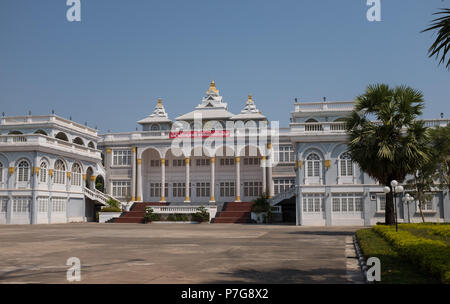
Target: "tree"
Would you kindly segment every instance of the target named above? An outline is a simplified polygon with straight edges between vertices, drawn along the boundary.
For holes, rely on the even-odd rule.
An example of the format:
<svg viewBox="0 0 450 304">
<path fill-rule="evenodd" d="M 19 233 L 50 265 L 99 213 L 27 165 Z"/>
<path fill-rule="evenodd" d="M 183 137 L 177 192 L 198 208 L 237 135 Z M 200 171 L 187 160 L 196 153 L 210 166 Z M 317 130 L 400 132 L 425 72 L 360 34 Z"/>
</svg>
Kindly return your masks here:
<svg viewBox="0 0 450 304">
<path fill-rule="evenodd" d="M 437 176 L 434 178 L 438 180 L 439 185 L 441 189 L 447 188 L 450 192 L 450 124 L 446 127 L 438 127 L 431 130 L 431 141 L 433 154 L 433 158 L 436 163 Z"/>
<path fill-rule="evenodd" d="M 436 30 L 438 30 L 436 39 L 429 49 L 428 52 L 430 58 L 434 56 L 438 59 L 440 56 L 439 64 L 445 64 L 447 54 L 450 48 L 450 9 L 444 8 L 439 11 L 433 14 L 440 16 L 432 21 L 431 26 L 421 32 Z M 446 63 L 446 67 L 449 68 L 450 66 L 450 57 Z"/>
<path fill-rule="evenodd" d="M 349 136 L 348 146 L 353 161 L 357 163 L 362 170 L 380 183 L 391 188 L 390 181 L 395 180 L 403 182 L 407 174 L 412 174 L 421 166 L 429 160 L 427 143 L 429 139 L 429 135 L 423 122 L 415 120 L 423 112 L 423 94 L 419 91 L 409 87 L 403 86 L 392 88 L 385 84 L 369 85 L 365 93 L 357 98 L 354 110 L 346 120 L 346 125 Z M 386 197 L 385 223 L 391 225 L 395 224 L 393 197 L 392 190 Z"/>
<path fill-rule="evenodd" d="M 445 127 L 438 127 L 434 129 L 430 129 L 430 136 L 429 149 L 430 156 L 429 161 L 423 164 L 413 175 L 411 179 L 407 181 L 407 189 L 410 189 L 413 196 L 418 202 L 419 211 L 423 222 L 425 222 L 425 220 L 422 209 L 424 204 L 431 201 L 437 188 L 442 189 L 446 188 L 450 190 L 450 126 Z"/>
</svg>

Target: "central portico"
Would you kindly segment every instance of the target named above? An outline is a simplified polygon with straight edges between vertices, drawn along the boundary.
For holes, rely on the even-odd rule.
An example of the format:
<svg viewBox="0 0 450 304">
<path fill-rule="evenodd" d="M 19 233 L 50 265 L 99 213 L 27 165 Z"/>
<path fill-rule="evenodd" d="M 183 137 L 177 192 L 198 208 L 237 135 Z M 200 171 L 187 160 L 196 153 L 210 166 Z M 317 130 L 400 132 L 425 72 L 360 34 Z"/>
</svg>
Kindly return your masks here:
<svg viewBox="0 0 450 304">
<path fill-rule="evenodd" d="M 265 133 L 262 141 L 259 130 L 267 128 L 267 119 L 257 108 L 251 95 L 249 95 L 242 111 L 236 115 L 229 111 L 213 80 L 201 102 L 193 111 L 177 117 L 174 121 L 170 120 L 164 108 L 162 99 L 159 99 L 151 115 L 137 122 L 142 126 L 142 131 L 127 133 L 107 134 L 103 143 L 106 148 L 105 166 L 108 172 L 115 172 L 107 174 L 107 191 L 114 192 L 114 185 L 125 180 L 129 187 L 131 193 L 126 193 L 129 197 L 128 201 L 146 202 L 194 203 L 211 204 L 229 202 L 251 201 L 263 193 L 273 196 L 272 177 L 272 167 L 267 165 L 271 161 L 272 145 Z M 245 124 L 247 130 L 235 128 Z M 206 136 L 200 132 L 213 132 Z"/>
</svg>

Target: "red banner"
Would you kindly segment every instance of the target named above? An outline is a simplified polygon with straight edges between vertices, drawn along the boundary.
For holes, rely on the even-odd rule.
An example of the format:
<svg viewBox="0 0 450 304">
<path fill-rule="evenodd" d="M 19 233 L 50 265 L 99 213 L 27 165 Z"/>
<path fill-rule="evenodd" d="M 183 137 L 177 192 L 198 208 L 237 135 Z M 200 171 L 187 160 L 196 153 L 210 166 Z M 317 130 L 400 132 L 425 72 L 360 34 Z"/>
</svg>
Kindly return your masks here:
<svg viewBox="0 0 450 304">
<path fill-rule="evenodd" d="M 228 130 L 215 130 L 205 131 L 201 130 L 203 131 L 185 131 L 171 132 L 169 133 L 169 137 L 170 139 L 179 138 L 196 138 L 201 137 L 199 138 L 218 137 L 229 137 L 230 135 L 230 131 Z"/>
</svg>

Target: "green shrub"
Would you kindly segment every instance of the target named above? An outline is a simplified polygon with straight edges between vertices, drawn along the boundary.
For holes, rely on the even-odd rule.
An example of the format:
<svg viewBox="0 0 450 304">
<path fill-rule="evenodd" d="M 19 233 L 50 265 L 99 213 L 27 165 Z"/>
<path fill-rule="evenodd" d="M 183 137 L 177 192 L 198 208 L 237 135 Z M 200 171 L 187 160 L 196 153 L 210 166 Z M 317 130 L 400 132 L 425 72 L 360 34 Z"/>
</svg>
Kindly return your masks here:
<svg viewBox="0 0 450 304">
<path fill-rule="evenodd" d="M 158 214 L 154 213 L 153 207 L 147 206 L 145 210 L 144 221 L 144 223 L 146 223 L 154 221 L 160 221 L 161 219 L 161 214 Z"/>
<path fill-rule="evenodd" d="M 185 214 L 175 214 L 175 221 L 189 221 L 189 219 L 187 215 Z"/>
<path fill-rule="evenodd" d="M 167 217 L 167 221 L 176 221 L 176 219 L 174 215 L 173 214 L 169 214 Z"/>
<path fill-rule="evenodd" d="M 99 211 L 101 212 L 122 212 L 122 209 L 118 207 L 104 207 L 104 208 Z"/>
<path fill-rule="evenodd" d="M 256 213 L 260 213 L 271 212 L 271 208 L 268 198 L 265 194 L 261 195 L 261 196 L 254 200 L 254 204 L 252 206 L 252 212 Z"/>
<path fill-rule="evenodd" d="M 422 270 L 426 271 L 432 275 L 440 279 L 442 283 L 450 284 L 450 249 L 443 241 L 433 240 L 415 236 L 407 231 L 401 231 L 396 232 L 393 227 L 387 226 L 376 226 L 372 229 L 382 236 L 393 245 L 400 255 L 409 260 L 413 263 L 420 266 Z"/>
<path fill-rule="evenodd" d="M 111 198 L 110 199 L 109 198 L 107 202 L 106 202 L 109 207 L 116 208 L 120 208 L 120 203 L 117 201 Z"/>
<path fill-rule="evenodd" d="M 200 222 L 200 223 L 202 222 L 209 221 L 209 213 L 207 209 L 203 206 L 201 206 L 197 209 L 197 213 L 191 215 L 193 216 L 191 217 L 193 221 Z"/>
</svg>

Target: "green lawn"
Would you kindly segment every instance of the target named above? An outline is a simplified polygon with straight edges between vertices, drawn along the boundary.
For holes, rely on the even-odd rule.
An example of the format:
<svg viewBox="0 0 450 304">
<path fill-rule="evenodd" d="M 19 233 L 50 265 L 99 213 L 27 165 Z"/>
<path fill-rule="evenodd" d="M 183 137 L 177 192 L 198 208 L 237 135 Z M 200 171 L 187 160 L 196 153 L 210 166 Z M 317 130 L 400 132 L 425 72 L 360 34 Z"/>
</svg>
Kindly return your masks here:
<svg viewBox="0 0 450 304">
<path fill-rule="evenodd" d="M 391 284 L 395 283 L 408 284 L 421 284 L 440 283 L 437 279 L 420 271 L 417 266 L 407 261 L 398 255 L 398 254 L 386 240 L 371 229 L 363 229 L 356 232 L 357 237 L 362 251 L 366 259 L 370 257 L 378 257 L 381 262 L 381 284 Z"/>
</svg>

